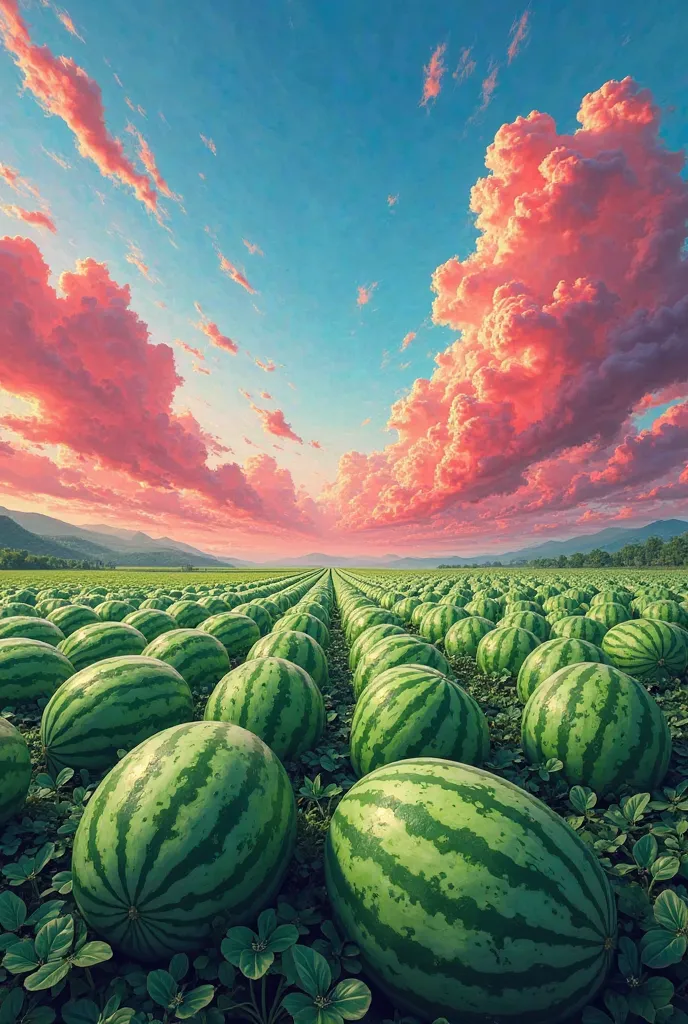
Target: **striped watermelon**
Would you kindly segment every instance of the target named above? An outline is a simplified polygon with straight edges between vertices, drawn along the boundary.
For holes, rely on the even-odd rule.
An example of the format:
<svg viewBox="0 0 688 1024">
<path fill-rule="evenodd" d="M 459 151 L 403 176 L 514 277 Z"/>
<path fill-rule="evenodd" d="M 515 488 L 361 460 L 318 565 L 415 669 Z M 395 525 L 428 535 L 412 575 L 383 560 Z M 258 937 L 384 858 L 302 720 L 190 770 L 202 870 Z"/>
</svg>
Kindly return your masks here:
<svg viewBox="0 0 688 1024">
<path fill-rule="evenodd" d="M 285 614 L 273 627 L 274 632 L 285 630 L 304 632 L 313 637 L 323 649 L 329 645 L 330 639 L 328 627 L 318 618 L 306 612 L 291 611 Z"/>
<path fill-rule="evenodd" d="M 260 629 L 256 621 L 250 617 L 233 611 L 208 617 L 201 625 L 200 629 L 219 640 L 224 646 L 230 658 L 245 657 L 251 648 L 261 636 Z"/>
<path fill-rule="evenodd" d="M 434 645 L 409 634 L 402 634 L 387 637 L 377 642 L 365 652 L 358 664 L 352 682 L 356 699 L 375 677 L 388 669 L 401 665 L 415 664 L 429 666 L 451 677 L 453 674 L 446 658 Z"/>
<path fill-rule="evenodd" d="M 251 618 L 257 624 L 261 636 L 265 635 L 273 628 L 273 620 L 266 608 L 256 602 L 248 602 L 237 605 L 232 609 L 235 614 Z"/>
<path fill-rule="evenodd" d="M 30 785 L 32 768 L 30 754 L 26 741 L 17 728 L 0 716 L 0 825 L 2 825 L 22 809 Z"/>
<path fill-rule="evenodd" d="M 58 608 L 48 614 L 48 620 L 59 628 L 63 634 L 63 639 L 83 626 L 101 621 L 95 610 L 85 605 L 74 604 Z"/>
<path fill-rule="evenodd" d="M 583 663 L 561 668 L 536 688 L 525 707 L 522 722 L 522 746 L 530 763 L 538 764 L 552 757 L 559 758 L 564 764 L 563 772 L 569 783 L 588 786 L 600 795 L 615 792 L 625 784 L 638 791 L 652 790 L 662 782 L 668 768 L 672 747 L 670 732 L 662 711 L 643 686 L 630 676 L 609 665 Z"/>
<path fill-rule="evenodd" d="M 139 610 L 148 609 L 153 609 L 166 611 L 171 605 L 175 603 L 173 598 L 163 595 L 157 595 L 157 596 L 145 599 L 139 606 Z"/>
<path fill-rule="evenodd" d="M 49 613 L 57 608 L 66 606 L 70 603 L 68 600 L 55 598 L 37 602 L 35 607 L 36 613 L 41 617 L 45 618 Z"/>
<path fill-rule="evenodd" d="M 411 624 L 419 628 L 422 621 L 426 614 L 434 610 L 438 606 L 439 602 L 429 602 L 425 600 L 416 605 L 411 614 Z"/>
<path fill-rule="evenodd" d="M 680 603 L 672 600 L 664 599 L 666 600 L 656 600 L 644 606 L 642 616 L 645 619 L 661 620 L 662 621 L 676 624 L 684 628 L 688 627 L 688 613 L 682 608 Z"/>
<path fill-rule="evenodd" d="M 351 762 L 356 774 L 362 776 L 385 764 L 404 759 L 426 756 L 441 757 L 470 764 L 481 764 L 489 754 L 489 732 L 486 718 L 474 699 L 452 680 L 435 669 L 414 664 L 397 666 L 379 674 L 363 692 L 356 706 L 351 728 Z"/>
<path fill-rule="evenodd" d="M 419 631 L 422 636 L 434 643 L 443 641 L 450 627 L 457 622 L 470 617 L 463 609 L 450 604 L 438 603 L 424 615 L 419 626 Z"/>
<path fill-rule="evenodd" d="M 150 736 L 171 726 L 191 721 L 193 717 L 193 700 L 189 686 L 173 667 L 155 658 L 134 655 L 109 658 L 92 665 L 73 675 L 52 697 L 44 710 L 41 722 L 41 740 L 44 747 L 49 770 L 55 775 L 66 765 L 75 769 L 85 768 L 96 772 L 109 768 L 116 763 L 118 749 L 130 749 Z"/>
<path fill-rule="evenodd" d="M 53 623 L 46 619 L 34 617 L 15 616 L 0 621 L 0 639 L 13 637 L 37 640 L 44 642 L 56 647 L 65 638 L 63 632 Z"/>
<path fill-rule="evenodd" d="M 659 620 L 642 618 L 622 623 L 609 630 L 603 638 L 602 648 L 616 667 L 638 679 L 652 679 L 665 680 L 669 677 L 682 676 L 688 663 L 688 650 L 683 638 L 677 629 L 672 629 L 670 624 Z"/>
<path fill-rule="evenodd" d="M 485 597 L 483 598 L 475 598 L 465 605 L 465 611 L 471 616 L 476 616 L 490 620 L 494 623 L 498 622 L 501 616 L 501 609 L 499 603 L 492 598 Z"/>
<path fill-rule="evenodd" d="M 292 854 L 296 831 L 296 809 L 290 781 L 279 760 L 258 737 L 236 726 L 218 722 L 193 722 L 164 730 L 140 744 L 112 769 L 90 799 L 75 835 L 72 865 L 75 902 L 90 928 L 135 960 L 159 960 L 179 951 L 189 952 L 205 945 L 218 915 L 228 924 L 253 923 L 259 910 L 272 902 L 280 888 Z"/>
<path fill-rule="evenodd" d="M 563 1020 L 594 998 L 611 964 L 616 938 L 616 912 L 613 891 L 593 852 L 556 813 L 526 791 L 481 769 L 434 758 L 419 758 L 387 765 L 364 777 L 345 795 L 333 814 L 325 849 L 325 873 L 328 893 L 340 931 L 359 946 L 368 974 L 402 1010 L 430 1021 L 440 1015 L 469 1024 L 496 1020 L 548 1024 Z"/>
<path fill-rule="evenodd" d="M 415 597 L 405 597 L 395 603 L 392 607 L 391 611 L 400 617 L 405 624 L 410 624 L 412 619 L 412 614 L 416 607 L 421 603 L 419 599 Z"/>
<path fill-rule="evenodd" d="M 114 599 L 109 599 L 97 605 L 94 610 L 101 622 L 112 622 L 121 621 L 129 614 L 136 609 L 133 605 L 125 601 Z"/>
<path fill-rule="evenodd" d="M 100 622 L 87 625 L 77 630 L 58 645 L 58 649 L 64 653 L 72 663 L 76 672 L 104 659 L 119 656 L 141 654 L 146 646 L 146 640 L 142 633 L 130 625 L 122 622 Z"/>
<path fill-rule="evenodd" d="M 545 617 L 537 612 L 529 611 L 515 611 L 506 615 L 500 620 L 499 627 L 513 626 L 525 629 L 532 633 L 542 642 L 548 640 L 550 633 L 550 626 Z"/>
<path fill-rule="evenodd" d="M 551 638 L 567 637 L 567 638 L 584 640 L 600 647 L 608 628 L 594 619 L 581 615 L 570 615 L 551 624 L 550 629 Z"/>
<path fill-rule="evenodd" d="M 176 630 L 179 628 L 175 619 L 164 610 L 150 609 L 138 609 L 125 617 L 124 622 L 133 626 L 141 632 L 149 643 L 164 633 Z"/>
<path fill-rule="evenodd" d="M 35 607 L 25 603 L 14 601 L 0 604 L 0 620 L 20 615 L 30 617 L 38 617 L 38 613 Z"/>
<path fill-rule="evenodd" d="M 361 634 L 371 626 L 384 624 L 401 625 L 401 617 L 393 611 L 368 605 L 356 611 L 346 624 L 346 634 L 350 643 L 354 643 Z"/>
<path fill-rule="evenodd" d="M 223 675 L 230 670 L 230 660 L 226 649 L 220 640 L 204 631 L 188 629 L 178 629 L 162 634 L 144 648 L 143 656 L 157 658 L 175 668 L 193 690 L 199 688 L 212 689 Z"/>
<path fill-rule="evenodd" d="M 258 640 L 249 651 L 246 658 L 247 662 L 257 658 L 274 657 L 292 662 L 304 669 L 320 689 L 327 686 L 329 677 L 327 659 L 323 650 L 313 637 L 305 633 L 292 630 L 283 630 L 270 633 Z"/>
<path fill-rule="evenodd" d="M 622 604 L 618 602 L 603 602 L 591 606 L 589 611 L 586 613 L 586 617 L 591 619 L 600 623 L 608 629 L 622 622 L 629 620 L 631 616 L 627 608 Z"/>
<path fill-rule="evenodd" d="M 513 678 L 517 677 L 523 663 L 530 653 L 539 646 L 540 640 L 532 633 L 522 628 L 514 626 L 500 626 L 485 635 L 478 644 L 476 659 L 479 670 L 486 675 L 498 674 L 507 671 Z"/>
<path fill-rule="evenodd" d="M 242 727 L 259 736 L 281 760 L 291 760 L 317 744 L 324 730 L 325 710 L 323 698 L 317 686 L 307 672 L 295 663 L 279 657 L 261 657 L 243 663 L 221 679 L 209 697 L 204 716 L 204 720 L 229 722 Z"/>
<path fill-rule="evenodd" d="M 349 652 L 349 667 L 354 672 L 360 659 L 368 648 L 372 646 L 380 640 L 388 636 L 406 634 L 406 631 L 400 626 L 394 625 L 390 623 L 383 623 L 369 627 L 361 633 L 359 635 L 352 645 Z"/>
<path fill-rule="evenodd" d="M 208 615 L 218 614 L 231 610 L 228 603 L 219 596 L 215 595 L 210 595 L 200 598 L 197 603 L 202 607 L 206 609 Z"/>
<path fill-rule="evenodd" d="M 295 609 L 301 613 L 305 612 L 319 618 L 329 627 L 330 623 L 330 616 L 328 610 L 316 600 L 302 600 Z"/>
<path fill-rule="evenodd" d="M 52 695 L 58 687 L 74 674 L 75 669 L 70 660 L 56 647 L 38 640 L 19 638 L 5 638 L 0 640 L 0 709 L 12 703 L 32 701 Z"/>
<path fill-rule="evenodd" d="M 172 616 L 176 623 L 178 628 L 191 629 L 195 629 L 209 617 L 209 611 L 192 600 L 179 600 L 167 608 L 167 613 Z"/>
<path fill-rule="evenodd" d="M 585 641 L 565 637 L 552 639 L 541 644 L 524 661 L 517 678 L 517 694 L 522 703 L 526 703 L 530 696 L 538 686 L 562 667 L 581 662 L 611 664 L 606 654 L 598 647 Z"/>
<path fill-rule="evenodd" d="M 488 633 L 496 628 L 495 623 L 490 620 L 476 615 L 472 615 L 455 623 L 447 632 L 444 639 L 444 649 L 449 656 L 454 658 L 465 657 L 475 658 L 480 640 Z"/>
</svg>

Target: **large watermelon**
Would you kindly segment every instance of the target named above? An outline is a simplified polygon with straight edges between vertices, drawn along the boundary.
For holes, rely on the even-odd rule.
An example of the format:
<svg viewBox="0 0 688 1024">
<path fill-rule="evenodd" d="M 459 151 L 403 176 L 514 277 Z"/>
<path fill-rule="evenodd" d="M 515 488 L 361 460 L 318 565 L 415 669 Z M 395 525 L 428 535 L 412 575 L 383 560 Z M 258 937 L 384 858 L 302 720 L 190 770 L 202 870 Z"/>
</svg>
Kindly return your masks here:
<svg viewBox="0 0 688 1024">
<path fill-rule="evenodd" d="M 251 648 L 261 636 L 260 629 L 256 621 L 251 617 L 231 611 L 233 612 L 222 613 L 206 618 L 199 628 L 219 640 L 224 646 L 230 658 L 245 657 Z"/>
<path fill-rule="evenodd" d="M 101 621 L 95 610 L 85 605 L 75 604 L 58 608 L 48 614 L 48 620 L 59 628 L 65 638 L 83 626 Z"/>
<path fill-rule="evenodd" d="M 565 637 L 552 639 L 541 644 L 525 659 L 518 674 L 517 683 L 517 692 L 519 698 L 524 704 L 538 686 L 562 667 L 581 662 L 595 662 L 607 664 L 611 663 L 606 654 L 598 647 L 585 641 Z"/>
<path fill-rule="evenodd" d="M 99 661 L 116 656 L 141 654 L 146 646 L 146 640 L 142 633 L 132 626 L 123 622 L 100 622 L 87 625 L 78 629 L 58 645 L 58 649 L 64 653 L 73 664 L 75 671 L 79 671 Z"/>
<path fill-rule="evenodd" d="M 595 603 L 586 614 L 586 617 L 598 622 L 605 626 L 608 629 L 622 622 L 629 620 L 631 616 L 626 606 L 618 602 L 608 602 Z"/>
<path fill-rule="evenodd" d="M 496 674 L 506 671 L 513 677 L 517 677 L 521 667 L 527 656 L 540 645 L 540 640 L 532 633 L 525 629 L 515 626 L 500 626 L 485 635 L 478 644 L 476 659 L 479 670 L 485 674 Z"/>
<path fill-rule="evenodd" d="M 461 620 L 466 620 L 470 616 L 463 609 L 451 604 L 438 603 L 421 618 L 419 629 L 420 635 L 434 643 L 443 641 L 450 627 Z"/>
<path fill-rule="evenodd" d="M 14 601 L 0 604 L 0 620 L 11 617 L 21 616 L 34 617 L 38 617 L 38 612 L 34 606 L 25 603 Z"/>
<path fill-rule="evenodd" d="M 209 617 L 209 611 L 192 600 L 179 600 L 168 607 L 166 611 L 174 619 L 177 624 L 178 628 L 192 629 L 196 628 Z"/>
<path fill-rule="evenodd" d="M 27 744 L 21 733 L 7 720 L 0 717 L 0 826 L 21 810 L 27 794 L 31 778 L 31 759 Z"/>
<path fill-rule="evenodd" d="M 556 1024 L 592 1000 L 606 977 L 616 941 L 615 896 L 594 854 L 556 813 L 526 791 L 479 768 L 433 758 L 419 758 L 384 766 L 357 782 L 334 811 L 325 848 L 325 874 L 329 897 L 341 932 L 358 945 L 368 973 L 398 1007 L 428 1021 L 440 1016 L 465 1024 L 493 1021 L 536 1024 Z"/>
<path fill-rule="evenodd" d="M 260 657 L 243 663 L 221 679 L 209 697 L 204 716 L 205 720 L 230 722 L 257 734 L 281 760 L 290 760 L 317 744 L 324 730 L 325 711 L 323 698 L 316 684 L 307 672 L 297 664 L 280 657 Z"/>
<path fill-rule="evenodd" d="M 44 747 L 49 769 L 56 775 L 63 766 L 98 771 L 109 768 L 116 763 L 119 749 L 129 750 L 148 737 L 171 726 L 191 721 L 193 717 L 193 700 L 189 686 L 175 668 L 155 658 L 134 655 L 106 659 L 90 666 L 73 675 L 53 696 L 44 710 L 41 722 L 41 740 Z"/>
<path fill-rule="evenodd" d="M 328 663 L 324 651 L 313 637 L 305 633 L 292 630 L 283 630 L 269 633 L 254 644 L 246 656 L 247 662 L 256 658 L 273 657 L 286 660 L 299 666 L 306 671 L 320 689 L 328 684 Z"/>
<path fill-rule="evenodd" d="M 145 647 L 143 655 L 157 658 L 175 668 L 193 690 L 200 687 L 212 688 L 230 669 L 229 655 L 223 643 L 217 638 L 204 631 L 193 629 L 179 629 L 162 634 Z"/>
<path fill-rule="evenodd" d="M 129 614 L 136 609 L 133 605 L 125 601 L 115 599 L 111 599 L 98 604 L 94 609 L 100 621 L 105 622 L 110 622 L 121 621 Z"/>
<path fill-rule="evenodd" d="M 525 629 L 532 633 L 542 642 L 548 640 L 550 633 L 550 625 L 544 616 L 531 610 L 526 610 L 522 611 L 511 611 L 500 620 L 499 627 L 513 626 Z"/>
<path fill-rule="evenodd" d="M 563 773 L 571 785 L 579 784 L 589 787 L 599 794 L 616 793 L 624 784 L 638 791 L 654 789 L 662 782 L 670 761 L 672 746 L 670 732 L 663 712 L 643 686 L 630 676 L 609 665 L 581 663 L 559 669 L 535 689 L 525 707 L 522 720 L 522 746 L 529 761 L 534 765 L 556 757 L 564 763 Z"/>
<path fill-rule="evenodd" d="M 644 606 L 642 616 L 645 619 L 658 620 L 679 625 L 684 628 L 688 627 L 688 614 L 679 602 L 666 599 L 664 600 L 656 600 Z"/>
<path fill-rule="evenodd" d="M 638 679 L 650 679 L 665 680 L 669 677 L 682 676 L 688 662 L 688 650 L 685 642 L 679 631 L 666 622 L 655 619 L 642 618 L 622 623 L 611 628 L 603 638 L 602 648 L 616 667 Z"/>
<path fill-rule="evenodd" d="M 0 639 L 9 638 L 20 638 L 38 640 L 56 647 L 65 637 L 61 629 L 49 620 L 36 617 L 16 616 L 0 620 Z"/>
<path fill-rule="evenodd" d="M 465 605 L 465 611 L 471 616 L 476 616 L 488 619 L 496 624 L 501 616 L 501 609 L 499 603 L 492 598 L 485 597 L 483 598 L 476 598 Z"/>
<path fill-rule="evenodd" d="M 449 657 L 476 657 L 478 646 L 483 637 L 496 628 L 495 623 L 488 619 L 476 615 L 472 615 L 455 623 L 447 632 L 444 639 L 444 648 Z"/>
<path fill-rule="evenodd" d="M 75 900 L 89 927 L 136 960 L 161 960 L 176 952 L 198 949 L 207 941 L 218 914 L 229 925 L 253 923 L 259 910 L 272 902 L 280 888 L 291 857 L 296 834 L 296 811 L 291 783 L 278 758 L 257 736 L 236 726 L 218 722 L 194 722 L 164 730 L 140 744 L 110 771 L 87 805 L 74 840 L 72 867 Z"/>
<path fill-rule="evenodd" d="M 273 625 L 272 617 L 266 608 L 256 602 L 247 602 L 235 606 L 232 610 L 235 614 L 250 618 L 257 624 L 261 636 L 265 635 L 272 629 Z"/>
<path fill-rule="evenodd" d="M 354 672 L 360 659 L 368 648 L 372 646 L 380 640 L 388 636 L 406 634 L 406 630 L 402 627 L 389 623 L 384 623 L 376 625 L 370 626 L 360 633 L 357 638 L 351 646 L 349 653 L 349 667 Z"/>
<path fill-rule="evenodd" d="M 350 643 L 354 643 L 361 634 L 371 626 L 384 624 L 393 625 L 401 625 L 402 620 L 399 615 L 392 611 L 377 607 L 366 605 L 355 612 L 346 624 L 346 634 Z"/>
<path fill-rule="evenodd" d="M 325 648 L 329 645 L 330 637 L 328 628 L 322 620 L 308 613 L 295 610 L 284 615 L 273 627 L 273 631 L 290 630 L 303 632 L 314 637 L 321 647 Z"/>
<path fill-rule="evenodd" d="M 125 617 L 124 622 L 133 626 L 141 632 L 149 643 L 161 635 L 179 628 L 175 619 L 164 610 L 140 608 Z"/>
<path fill-rule="evenodd" d="M 584 640 L 597 646 L 601 646 L 603 638 L 607 631 L 607 627 L 602 623 L 582 615 L 569 615 L 550 624 L 550 638 L 567 638 Z"/>
<path fill-rule="evenodd" d="M 50 644 L 41 641 L 18 637 L 0 639 L 0 709 L 12 703 L 34 701 L 40 698 L 50 697 L 60 685 L 73 675 L 75 670 L 73 664 L 61 651 Z"/>
<path fill-rule="evenodd" d="M 430 666 L 449 676 L 453 674 L 446 658 L 434 645 L 409 634 L 387 636 L 379 641 L 366 651 L 357 666 L 352 682 L 355 695 L 357 699 L 368 684 L 378 675 L 390 668 L 400 665 L 414 664 Z"/>
<path fill-rule="evenodd" d="M 351 763 L 358 776 L 364 775 L 383 765 L 399 760 L 423 756 L 441 757 L 470 764 L 481 764 L 487 757 L 489 750 L 489 732 L 486 718 L 474 699 L 451 679 L 433 668 L 412 664 L 397 666 L 377 675 L 361 694 L 356 706 L 351 728 Z"/>
</svg>

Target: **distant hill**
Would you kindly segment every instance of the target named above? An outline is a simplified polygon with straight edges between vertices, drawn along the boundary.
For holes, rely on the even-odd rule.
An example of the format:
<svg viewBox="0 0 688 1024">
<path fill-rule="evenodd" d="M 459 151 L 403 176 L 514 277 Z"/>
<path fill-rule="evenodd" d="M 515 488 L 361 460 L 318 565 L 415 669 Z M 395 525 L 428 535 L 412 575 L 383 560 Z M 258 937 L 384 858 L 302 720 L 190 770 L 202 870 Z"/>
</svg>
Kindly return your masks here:
<svg viewBox="0 0 688 1024">
<path fill-rule="evenodd" d="M 27 551 L 32 554 L 69 559 L 89 557 L 84 554 L 76 554 L 73 549 L 56 541 L 41 537 L 25 529 L 8 516 L 0 514 L 0 547 Z"/>
</svg>

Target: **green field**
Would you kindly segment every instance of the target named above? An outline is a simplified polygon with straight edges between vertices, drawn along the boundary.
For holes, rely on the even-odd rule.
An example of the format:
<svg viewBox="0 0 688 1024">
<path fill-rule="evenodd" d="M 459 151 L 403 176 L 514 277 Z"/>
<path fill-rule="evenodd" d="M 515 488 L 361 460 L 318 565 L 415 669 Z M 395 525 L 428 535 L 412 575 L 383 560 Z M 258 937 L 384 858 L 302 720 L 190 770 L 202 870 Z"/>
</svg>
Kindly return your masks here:
<svg viewBox="0 0 688 1024">
<path fill-rule="evenodd" d="M 0 972 L 0 1024 L 120 1024 L 175 1021 L 335 1024 L 352 1019 L 398 1024 L 572 1021 L 587 1024 L 688 1021 L 688 590 L 688 572 L 681 570 L 182 570 L 128 570 L 3 572 L 0 577 Z"/>
</svg>

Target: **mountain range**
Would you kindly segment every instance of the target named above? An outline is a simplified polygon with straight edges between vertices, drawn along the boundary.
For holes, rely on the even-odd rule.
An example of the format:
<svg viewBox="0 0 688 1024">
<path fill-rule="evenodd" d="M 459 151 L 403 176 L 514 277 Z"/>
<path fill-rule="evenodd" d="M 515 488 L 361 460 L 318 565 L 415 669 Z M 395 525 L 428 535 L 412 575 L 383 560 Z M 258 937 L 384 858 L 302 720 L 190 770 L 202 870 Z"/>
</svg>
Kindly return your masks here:
<svg viewBox="0 0 688 1024">
<path fill-rule="evenodd" d="M 639 528 L 613 527 L 561 541 L 550 540 L 538 545 L 507 552 L 468 556 L 403 557 L 393 554 L 377 557 L 340 557 L 317 552 L 292 558 L 262 562 L 247 561 L 233 557 L 216 557 L 190 545 L 166 537 L 154 538 L 142 532 L 100 524 L 80 527 L 40 513 L 20 512 L 0 506 L 0 547 L 25 549 L 34 554 L 52 555 L 63 558 L 96 559 L 122 566 L 176 567 L 186 564 L 204 568 L 253 567 L 323 567 L 429 569 L 442 565 L 460 566 L 498 561 L 506 564 L 587 552 L 597 547 L 612 553 L 631 543 L 642 543 L 654 535 L 666 541 L 688 531 L 688 521 L 675 519 L 655 521 Z"/>
</svg>

